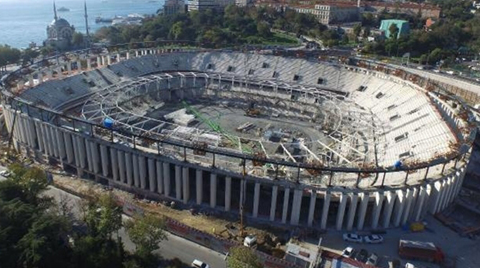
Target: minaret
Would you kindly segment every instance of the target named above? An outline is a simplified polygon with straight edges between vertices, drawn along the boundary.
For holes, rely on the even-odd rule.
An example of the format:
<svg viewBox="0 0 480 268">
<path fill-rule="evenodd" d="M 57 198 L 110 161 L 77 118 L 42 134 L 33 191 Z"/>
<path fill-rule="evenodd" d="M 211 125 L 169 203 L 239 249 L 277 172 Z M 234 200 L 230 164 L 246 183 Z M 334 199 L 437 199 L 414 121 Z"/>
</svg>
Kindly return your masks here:
<svg viewBox="0 0 480 268">
<path fill-rule="evenodd" d="M 54 16 L 55 21 L 59 20 L 58 19 L 57 15 L 57 11 L 55 1 L 53 1 Z"/>
<path fill-rule="evenodd" d="M 88 49 L 89 45 L 90 38 L 89 33 L 88 18 L 87 9 L 86 0 L 84 2 L 84 15 L 85 19 L 86 33 L 86 46 Z"/>
</svg>

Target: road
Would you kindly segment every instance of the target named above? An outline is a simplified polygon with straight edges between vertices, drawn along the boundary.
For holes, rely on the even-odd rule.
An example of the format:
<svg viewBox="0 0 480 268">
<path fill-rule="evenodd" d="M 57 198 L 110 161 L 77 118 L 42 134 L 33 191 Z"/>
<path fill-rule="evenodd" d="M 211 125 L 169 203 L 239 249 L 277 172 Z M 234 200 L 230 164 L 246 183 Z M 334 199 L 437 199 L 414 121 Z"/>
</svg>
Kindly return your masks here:
<svg viewBox="0 0 480 268">
<path fill-rule="evenodd" d="M 213 268 L 226 268 L 224 257 L 224 255 L 172 234 L 167 233 L 168 240 L 163 241 L 159 244 L 160 249 L 156 252 L 166 259 L 178 258 L 189 265 L 195 258 L 203 261 L 210 265 Z M 80 198 L 76 196 L 63 191 L 57 188 L 50 186 L 45 194 L 54 198 L 58 202 L 65 203 L 66 205 L 73 214 L 78 217 L 80 214 Z M 127 250 L 132 251 L 135 249 L 135 245 L 131 242 L 123 228 L 119 230 L 119 234 L 122 239 Z M 129 217 L 124 215 L 123 217 L 124 221 L 130 219 Z"/>
</svg>

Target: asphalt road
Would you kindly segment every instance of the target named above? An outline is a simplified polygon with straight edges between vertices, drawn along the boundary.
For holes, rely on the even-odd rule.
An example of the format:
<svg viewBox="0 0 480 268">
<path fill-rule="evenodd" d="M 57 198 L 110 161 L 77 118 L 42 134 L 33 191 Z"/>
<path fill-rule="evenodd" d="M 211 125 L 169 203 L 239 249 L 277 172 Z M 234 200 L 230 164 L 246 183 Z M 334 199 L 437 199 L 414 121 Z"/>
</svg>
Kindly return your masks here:
<svg viewBox="0 0 480 268">
<path fill-rule="evenodd" d="M 160 249 L 156 252 L 166 259 L 178 258 L 189 265 L 194 259 L 198 259 L 207 263 L 212 268 L 226 268 L 224 257 L 224 255 L 177 236 L 167 233 L 168 240 L 160 242 Z M 45 194 L 54 198 L 59 202 L 65 203 L 69 210 L 76 216 L 80 215 L 79 207 L 81 198 L 77 197 L 54 187 L 49 187 Z M 123 228 L 119 232 L 119 234 L 122 238 L 126 249 L 131 251 L 135 249 L 135 245 L 131 242 Z M 123 215 L 123 220 L 127 220 L 130 218 Z"/>
</svg>

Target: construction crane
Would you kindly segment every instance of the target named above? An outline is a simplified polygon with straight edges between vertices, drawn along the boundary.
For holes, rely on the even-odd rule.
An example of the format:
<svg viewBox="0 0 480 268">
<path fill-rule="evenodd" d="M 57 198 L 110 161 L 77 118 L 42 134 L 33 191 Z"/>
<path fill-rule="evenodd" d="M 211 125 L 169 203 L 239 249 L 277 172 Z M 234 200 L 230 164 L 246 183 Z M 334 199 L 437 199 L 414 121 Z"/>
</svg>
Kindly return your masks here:
<svg viewBox="0 0 480 268">
<path fill-rule="evenodd" d="M 191 106 L 186 102 L 182 100 L 182 103 L 186 109 L 190 112 L 198 119 L 203 123 L 207 125 L 214 131 L 223 135 L 224 136 L 237 147 L 241 148 L 242 152 L 251 153 L 253 153 L 251 149 L 241 144 L 240 140 L 235 136 L 228 133 L 222 129 L 220 125 L 216 122 L 204 117 L 198 110 Z"/>
</svg>

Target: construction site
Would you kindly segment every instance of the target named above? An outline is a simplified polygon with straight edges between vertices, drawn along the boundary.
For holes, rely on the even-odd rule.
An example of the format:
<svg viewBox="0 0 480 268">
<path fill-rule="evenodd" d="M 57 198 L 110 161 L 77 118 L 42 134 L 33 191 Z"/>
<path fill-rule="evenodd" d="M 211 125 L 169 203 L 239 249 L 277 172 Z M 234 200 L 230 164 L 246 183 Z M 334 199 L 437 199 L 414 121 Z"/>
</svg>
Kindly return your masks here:
<svg viewBox="0 0 480 268">
<path fill-rule="evenodd" d="M 183 51 L 148 49 L 137 49 L 93 57 L 79 54 L 75 67 L 69 62 L 33 70 L 26 76 L 11 75 L 4 83 L 2 105 L 11 145 L 23 155 L 42 163 L 59 167 L 64 172 L 130 192 L 147 199 L 172 201 L 185 207 L 209 208 L 209 213 L 272 225 L 305 227 L 314 230 L 373 230 L 398 227 L 412 221 L 419 221 L 428 213 L 436 214 L 451 204 L 460 191 L 476 132 L 469 111 L 462 101 L 444 92 L 428 81 L 402 71 L 379 68 L 359 62 L 347 66 L 340 58 L 337 63 L 267 54 L 212 51 Z"/>
</svg>

